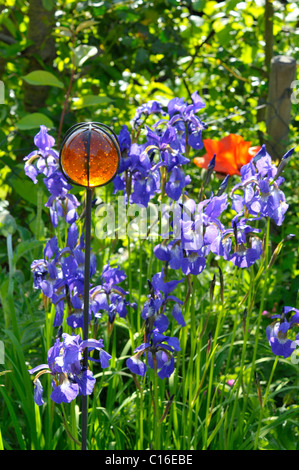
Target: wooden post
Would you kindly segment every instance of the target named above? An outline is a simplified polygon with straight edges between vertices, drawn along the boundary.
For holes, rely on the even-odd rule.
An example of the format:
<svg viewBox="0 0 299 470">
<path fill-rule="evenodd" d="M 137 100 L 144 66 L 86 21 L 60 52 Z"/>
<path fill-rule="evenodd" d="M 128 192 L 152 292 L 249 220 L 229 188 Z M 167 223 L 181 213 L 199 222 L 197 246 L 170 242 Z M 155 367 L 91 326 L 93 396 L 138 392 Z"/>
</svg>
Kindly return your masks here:
<svg viewBox="0 0 299 470">
<path fill-rule="evenodd" d="M 295 80 L 296 70 L 296 61 L 292 57 L 284 56 L 274 56 L 271 61 L 271 66 L 269 84 L 268 103 L 266 117 L 266 122 L 268 138 L 266 143 L 268 152 L 274 158 L 280 158 L 287 150 L 288 143 L 289 125 L 291 117 L 291 83 Z"/>
</svg>

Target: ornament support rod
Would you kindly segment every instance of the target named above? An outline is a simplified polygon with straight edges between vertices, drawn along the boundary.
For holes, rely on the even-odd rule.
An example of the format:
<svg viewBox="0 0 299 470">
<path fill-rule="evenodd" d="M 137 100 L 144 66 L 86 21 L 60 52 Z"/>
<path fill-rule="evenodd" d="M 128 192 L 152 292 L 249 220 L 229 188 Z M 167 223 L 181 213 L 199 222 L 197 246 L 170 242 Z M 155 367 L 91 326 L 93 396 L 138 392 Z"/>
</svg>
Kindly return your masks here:
<svg viewBox="0 0 299 470">
<path fill-rule="evenodd" d="M 88 339 L 89 311 L 89 303 L 90 265 L 90 261 L 91 229 L 91 217 L 92 189 L 88 188 L 86 190 L 86 200 L 85 233 L 85 258 L 84 281 L 84 300 L 83 323 L 83 341 Z M 87 447 L 87 416 L 88 396 L 83 394 L 82 399 L 82 434 L 81 449 L 86 451 Z M 83 370 L 87 370 L 88 366 L 88 348 L 85 348 L 83 352 Z"/>
</svg>

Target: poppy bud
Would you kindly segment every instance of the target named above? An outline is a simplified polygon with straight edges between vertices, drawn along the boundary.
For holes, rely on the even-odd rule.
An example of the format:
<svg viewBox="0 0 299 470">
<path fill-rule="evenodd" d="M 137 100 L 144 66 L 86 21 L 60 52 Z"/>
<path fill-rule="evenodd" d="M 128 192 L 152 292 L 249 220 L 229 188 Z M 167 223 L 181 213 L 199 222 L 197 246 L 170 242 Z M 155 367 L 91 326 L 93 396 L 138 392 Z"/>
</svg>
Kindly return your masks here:
<svg viewBox="0 0 299 470">
<path fill-rule="evenodd" d="M 278 176 L 280 176 L 284 169 L 288 163 L 290 159 L 290 158 L 293 153 L 295 149 L 293 148 L 290 150 L 283 156 L 281 161 L 278 167 L 277 172 L 275 176 L 275 180 Z"/>
</svg>

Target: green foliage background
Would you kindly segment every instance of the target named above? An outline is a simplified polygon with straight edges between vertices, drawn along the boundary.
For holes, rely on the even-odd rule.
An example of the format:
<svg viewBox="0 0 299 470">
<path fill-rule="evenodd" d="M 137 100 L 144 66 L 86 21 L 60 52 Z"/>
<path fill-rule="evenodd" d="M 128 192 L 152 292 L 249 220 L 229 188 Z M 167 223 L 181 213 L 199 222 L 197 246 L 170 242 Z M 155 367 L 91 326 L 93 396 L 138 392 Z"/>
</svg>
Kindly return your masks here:
<svg viewBox="0 0 299 470">
<path fill-rule="evenodd" d="M 1 306 L 4 314 L 0 319 L 0 326 L 17 331 L 14 318 L 22 325 L 21 347 L 46 350 L 48 345 L 40 345 L 36 339 L 36 326 L 43 327 L 44 315 L 42 306 L 36 311 L 38 293 L 32 291 L 30 261 L 41 254 L 44 240 L 52 235 L 48 212 L 44 207 L 47 197 L 42 185 L 34 185 L 24 174 L 24 157 L 34 149 L 33 139 L 41 124 L 46 125 L 56 141 L 58 148 L 64 134 L 71 125 L 86 120 L 100 121 L 113 127 L 116 133 L 133 118 L 136 107 L 149 100 L 156 99 L 165 104 L 175 96 L 189 98 L 196 89 L 207 104 L 201 118 L 210 125 L 204 132 L 204 138 L 221 138 L 230 133 L 240 134 L 256 146 L 268 138 L 265 119 L 271 57 L 277 55 L 289 55 L 298 61 L 299 54 L 298 13 L 298 2 L 261 0 L 254 1 L 156 0 L 99 1 L 7 0 L 0 5 L 0 78 L 4 85 L 4 104 L 0 104 L 0 209 L 6 216 L 0 220 Z M 284 190 L 290 207 L 282 231 L 272 232 L 274 248 L 289 233 L 296 234 L 278 258 L 278 263 L 272 276 L 265 306 L 271 310 L 274 304 L 296 304 L 299 283 L 298 244 L 299 229 L 297 180 L 299 175 L 298 160 L 298 105 L 293 101 L 289 137 L 285 151 L 295 146 L 295 155 L 285 173 L 286 180 Z M 9 232 L 13 251 L 13 267 L 15 286 L 15 304 L 6 296 L 9 267 Z M 201 171 L 190 163 L 193 186 L 190 190 L 196 195 L 201 179 Z M 21 446 L 22 436 L 14 436 Z M 32 385 L 26 377 L 28 391 Z M 279 442 L 287 448 L 293 444 Z M 18 420 L 11 411 L 12 420 Z M 27 375 L 23 364 L 22 374 Z"/>
<path fill-rule="evenodd" d="M 201 118 L 210 125 L 204 132 L 203 138 L 220 138 L 230 133 L 240 134 L 255 146 L 267 139 L 265 116 L 268 88 L 270 59 L 276 55 L 289 55 L 298 61 L 299 50 L 298 17 L 299 8 L 297 2 L 279 1 L 193 1 L 161 0 L 149 1 L 96 1 L 8 0 L 0 8 L 0 77 L 4 85 L 5 101 L 0 107 L 0 197 L 7 202 L 22 232 L 19 240 L 36 234 L 37 203 L 45 198 L 24 174 L 23 158 L 34 149 L 33 138 L 41 124 L 45 124 L 55 138 L 58 148 L 65 131 L 73 124 L 90 119 L 111 125 L 116 132 L 134 116 L 136 107 L 149 100 L 156 99 L 166 103 L 174 96 L 188 98 L 196 89 L 207 104 Z M 298 163 L 295 157 L 288 170 L 292 176 L 286 183 L 290 189 L 288 196 L 292 209 L 288 216 L 287 231 L 298 232 L 298 193 L 291 183 L 298 174 Z M 292 104 L 289 142 L 285 142 L 286 151 L 293 145 L 298 149 L 298 122 L 297 103 Z M 47 212 L 43 208 L 43 223 L 37 231 L 38 240 L 48 236 Z M 0 258 L 4 267 L 7 260 L 5 244 L 0 244 Z M 190 172 L 196 184 L 201 172 L 191 165 Z M 296 86 L 293 92 L 297 97 Z"/>
</svg>

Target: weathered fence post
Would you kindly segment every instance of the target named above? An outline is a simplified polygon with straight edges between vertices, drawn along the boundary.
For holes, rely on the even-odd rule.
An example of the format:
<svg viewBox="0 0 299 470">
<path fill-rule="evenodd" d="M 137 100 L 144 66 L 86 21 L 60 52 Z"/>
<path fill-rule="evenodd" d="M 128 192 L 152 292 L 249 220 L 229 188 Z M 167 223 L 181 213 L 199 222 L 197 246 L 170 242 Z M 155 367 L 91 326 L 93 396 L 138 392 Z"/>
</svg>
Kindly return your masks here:
<svg viewBox="0 0 299 470">
<path fill-rule="evenodd" d="M 267 143 L 267 149 L 273 158 L 279 158 L 285 153 L 288 142 L 289 126 L 291 115 L 291 94 L 292 92 L 291 85 L 295 78 L 296 72 L 296 61 L 291 57 L 278 55 L 272 58 L 269 83 L 268 104 L 267 108 L 266 119 L 267 132 L 268 136 Z"/>
</svg>

